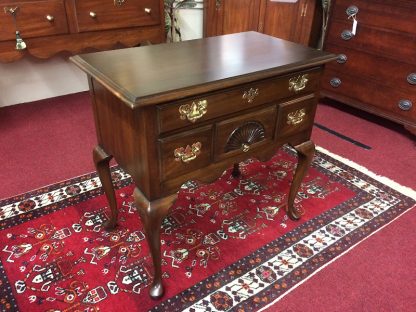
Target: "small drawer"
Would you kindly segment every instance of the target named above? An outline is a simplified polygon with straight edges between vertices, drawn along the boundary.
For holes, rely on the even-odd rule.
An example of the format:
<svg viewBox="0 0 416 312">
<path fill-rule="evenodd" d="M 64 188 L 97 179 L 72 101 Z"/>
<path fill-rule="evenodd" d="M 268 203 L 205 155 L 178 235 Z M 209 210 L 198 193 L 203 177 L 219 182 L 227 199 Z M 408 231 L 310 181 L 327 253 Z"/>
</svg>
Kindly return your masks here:
<svg viewBox="0 0 416 312">
<path fill-rule="evenodd" d="M 316 109 L 317 101 L 315 97 L 311 95 L 312 96 L 307 96 L 283 103 L 279 104 L 278 109 L 278 117 L 276 133 L 276 137 L 279 139 L 284 137 L 288 137 L 311 129 L 313 125 L 314 117 Z"/>
<path fill-rule="evenodd" d="M 264 144 L 270 143 L 273 139 L 276 122 L 276 104 L 265 109 L 222 121 L 216 124 L 216 129 L 214 149 L 214 156 L 216 161 L 254 150 Z"/>
<path fill-rule="evenodd" d="M 254 83 L 247 84 L 231 89 L 181 101 L 162 105 L 158 107 L 160 133 L 165 132 L 195 124 L 221 116 L 268 103 L 277 101 L 282 99 L 317 90 L 319 85 L 320 71 L 318 68 L 313 70 L 300 72 L 289 75 L 269 79 Z"/>
<path fill-rule="evenodd" d="M 210 125 L 161 139 L 159 139 L 159 154 L 160 164 L 161 180 L 163 181 L 206 166 L 210 164 L 211 156 L 212 126 Z"/>
<path fill-rule="evenodd" d="M 112 1 L 92 0 L 75 0 L 76 15 L 78 24 L 78 31 L 81 32 L 132 27 L 139 26 L 155 25 L 160 23 L 160 8 L 158 0 L 116 0 Z"/>
<path fill-rule="evenodd" d="M 60 0 L 55 1 L 50 0 L 48 1 L 24 2 L 15 2 L 5 3 L 1 5 L 1 14 L 0 41 L 12 40 L 16 40 L 16 29 L 11 12 L 14 10 L 16 19 L 17 27 L 23 39 L 34 37 L 63 34 L 68 33 L 67 21 L 65 12 L 64 1 Z"/>
</svg>

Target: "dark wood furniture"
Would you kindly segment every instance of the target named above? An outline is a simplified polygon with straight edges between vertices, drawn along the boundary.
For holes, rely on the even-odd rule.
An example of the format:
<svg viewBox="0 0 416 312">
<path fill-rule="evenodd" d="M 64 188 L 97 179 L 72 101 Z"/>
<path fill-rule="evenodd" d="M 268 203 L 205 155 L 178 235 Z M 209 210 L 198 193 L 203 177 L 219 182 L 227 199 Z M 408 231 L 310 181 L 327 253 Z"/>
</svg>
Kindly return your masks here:
<svg viewBox="0 0 416 312">
<path fill-rule="evenodd" d="M 324 96 L 389 119 L 404 125 L 408 130 L 416 134 L 416 30 L 415 23 L 416 1 L 412 0 L 336 0 L 333 4 L 325 49 L 339 55 L 338 59 L 327 66 L 322 84 Z M 352 34 L 353 14 L 358 22 L 355 36 Z"/>
<path fill-rule="evenodd" d="M 319 90 L 319 82 L 324 63 L 334 59 L 334 55 L 254 32 L 248 32 L 184 42 L 93 53 L 71 57 L 72 61 L 88 74 L 97 130 L 98 144 L 93 153 L 96 166 L 111 208 L 112 214 L 106 226 L 111 229 L 116 225 L 117 215 L 116 201 L 108 164 L 113 155 L 122 168 L 131 175 L 136 185 L 134 196 L 149 244 L 155 271 L 150 293 L 154 299 L 163 295 L 160 244 L 160 229 L 162 220 L 166 216 L 180 186 L 189 179 L 198 179 L 205 182 L 213 181 L 228 167 L 234 165 L 233 176 L 239 177 L 238 162 L 254 155 L 262 160 L 269 159 L 282 144 L 289 143 L 295 148 L 300 157 L 288 198 L 287 214 L 294 220 L 299 217 L 293 206 L 297 191 L 314 153 L 314 145 L 310 138 Z"/>
<path fill-rule="evenodd" d="M 28 1 L 0 0 L 1 15 L 0 38 L 0 62 L 13 62 L 28 54 L 41 58 L 48 58 L 60 52 L 65 51 L 72 53 L 78 53 L 87 49 L 102 50 L 111 48 L 119 44 L 123 46 L 135 46 L 144 42 L 162 43 L 165 39 L 163 4 L 162 0 L 66 0 L 34 0 Z M 16 31 L 19 31 L 21 38 L 26 45 L 26 49 L 16 49 Z"/>
<path fill-rule="evenodd" d="M 319 1 L 313 0 L 300 0 L 294 3 L 282 2 L 278 2 L 271 0 L 206 0 L 204 3 L 204 37 L 254 30 L 283 39 L 307 45 L 314 46 L 316 42 L 319 29 L 314 27 L 319 10 L 317 10 Z"/>
</svg>

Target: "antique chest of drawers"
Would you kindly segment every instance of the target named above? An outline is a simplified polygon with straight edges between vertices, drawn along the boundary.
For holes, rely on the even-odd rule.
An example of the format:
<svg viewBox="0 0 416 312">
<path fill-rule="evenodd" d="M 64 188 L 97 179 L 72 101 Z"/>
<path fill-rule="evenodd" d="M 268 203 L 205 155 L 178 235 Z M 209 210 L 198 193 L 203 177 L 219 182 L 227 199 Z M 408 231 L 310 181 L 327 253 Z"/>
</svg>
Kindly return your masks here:
<svg viewBox="0 0 416 312">
<path fill-rule="evenodd" d="M 325 49 L 338 55 L 338 59 L 327 66 L 325 72 L 322 85 L 323 95 L 389 119 L 404 125 L 410 131 L 416 134 L 416 20 L 415 16 L 416 8 L 416 2 L 412 0 L 335 0 L 333 6 L 326 42 Z M 353 28 L 354 20 L 357 20 L 355 32 Z"/>
<path fill-rule="evenodd" d="M 9 62 L 17 60 L 27 54 L 33 55 L 40 58 L 48 58 L 59 52 L 65 51 L 73 53 L 78 53 L 88 48 L 97 50 L 113 48 L 117 43 L 126 46 L 135 46 L 144 42 L 161 43 L 164 39 L 164 17 L 162 0 L 36 0 L 28 1 L 0 0 L 1 13 L 0 36 L 0 62 Z"/>
<path fill-rule="evenodd" d="M 239 177 L 238 162 L 253 156 L 265 161 L 274 154 L 279 146 L 288 143 L 298 152 L 299 160 L 288 197 L 287 212 L 293 220 L 300 217 L 293 207 L 295 196 L 314 153 L 314 145 L 310 139 L 319 90 L 322 69 L 325 63 L 336 58 L 334 55 L 254 32 L 249 32 L 177 43 L 108 51 L 75 56 L 70 59 L 88 74 L 94 110 L 98 141 L 98 145 L 94 150 L 94 160 L 113 213 L 106 224 L 110 229 L 116 225 L 117 207 L 108 164 L 112 156 L 131 175 L 136 185 L 134 196 L 144 227 L 151 252 L 155 271 L 149 294 L 155 299 L 163 295 L 159 233 L 162 220 L 167 214 L 181 184 L 191 179 L 209 182 L 220 176 L 227 167 L 233 166 L 232 176 Z"/>
</svg>

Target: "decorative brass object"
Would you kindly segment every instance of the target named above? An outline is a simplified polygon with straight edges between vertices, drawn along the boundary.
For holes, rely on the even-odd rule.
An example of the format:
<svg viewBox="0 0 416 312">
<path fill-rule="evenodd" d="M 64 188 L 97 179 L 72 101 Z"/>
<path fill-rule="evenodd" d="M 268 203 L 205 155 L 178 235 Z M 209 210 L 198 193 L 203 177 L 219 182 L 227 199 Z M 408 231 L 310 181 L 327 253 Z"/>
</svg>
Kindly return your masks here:
<svg viewBox="0 0 416 312">
<path fill-rule="evenodd" d="M 186 148 L 182 147 L 178 148 L 174 150 L 174 156 L 176 161 L 182 161 L 183 163 L 187 163 L 193 160 L 199 155 L 201 151 L 202 145 L 200 142 L 197 142 L 192 144 L 192 146 L 187 145 Z"/>
<path fill-rule="evenodd" d="M 46 18 L 49 22 L 53 22 L 54 20 L 54 16 L 48 14 L 47 16 L 46 14 Z"/>
<path fill-rule="evenodd" d="M 306 86 L 309 80 L 308 78 L 308 74 L 304 74 L 296 77 L 291 78 L 289 81 L 289 91 L 299 92 L 300 91 L 306 88 Z"/>
<path fill-rule="evenodd" d="M 207 100 L 201 100 L 197 102 L 192 102 L 192 104 L 185 104 L 180 106 L 179 108 L 180 118 L 183 120 L 187 119 L 191 122 L 193 123 L 197 121 L 200 118 L 207 113 L 207 107 L 208 103 Z"/>
<path fill-rule="evenodd" d="M 9 14 L 12 16 L 14 25 L 15 25 L 16 33 L 15 31 L 16 37 L 16 50 L 22 50 L 26 49 L 26 44 L 23 40 L 18 29 L 17 28 L 17 22 L 16 17 L 18 10 L 19 12 L 19 7 L 13 7 L 15 8 L 8 7 L 4 7 L 4 10 L 5 14 Z"/>
<path fill-rule="evenodd" d="M 127 0 L 114 0 L 114 6 L 119 7 L 123 5 L 126 1 Z"/>
<path fill-rule="evenodd" d="M 245 143 L 244 142 L 241 146 L 241 150 L 244 152 L 248 152 L 250 149 L 250 145 L 249 145 Z"/>
<path fill-rule="evenodd" d="M 151 8 L 145 8 L 144 11 L 148 14 L 152 13 L 151 12 Z"/>
<path fill-rule="evenodd" d="M 306 112 L 304 108 L 297 110 L 289 113 L 287 116 L 287 124 L 292 125 L 297 125 L 303 122 L 305 115 L 306 117 Z"/>
<path fill-rule="evenodd" d="M 251 88 L 247 91 L 245 91 L 242 97 L 242 98 L 246 100 L 250 103 L 254 100 L 255 97 L 259 95 L 259 89 L 257 88 L 255 89 Z"/>
<path fill-rule="evenodd" d="M 91 11 L 90 13 L 89 11 L 89 16 L 92 18 L 96 18 L 97 16 L 97 14 L 95 12 Z"/>
</svg>

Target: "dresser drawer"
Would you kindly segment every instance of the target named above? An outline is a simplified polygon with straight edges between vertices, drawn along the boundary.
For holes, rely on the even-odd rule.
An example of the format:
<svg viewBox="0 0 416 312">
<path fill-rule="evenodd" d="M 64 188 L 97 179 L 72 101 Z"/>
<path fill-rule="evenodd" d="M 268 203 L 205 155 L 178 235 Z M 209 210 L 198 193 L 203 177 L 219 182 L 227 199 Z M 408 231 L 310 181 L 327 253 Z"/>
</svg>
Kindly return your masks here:
<svg viewBox="0 0 416 312">
<path fill-rule="evenodd" d="M 179 102 L 162 105 L 158 107 L 159 123 L 159 130 L 161 133 L 198 123 L 214 118 L 246 109 L 256 106 L 301 94 L 316 91 L 319 85 L 320 73 L 318 69 L 293 74 L 244 85 L 232 89 L 228 89 L 224 91 L 213 93 Z M 300 90 L 296 91 L 289 86 L 296 82 Z M 302 86 L 302 76 L 305 79 Z"/>
<path fill-rule="evenodd" d="M 159 0 L 116 0 L 112 1 L 92 0 L 76 0 L 75 3 L 78 30 L 79 32 L 100 30 L 133 27 L 137 26 L 154 25 L 159 24 L 160 14 Z"/>
<path fill-rule="evenodd" d="M 406 93 L 399 89 L 380 85 L 370 80 L 361 78 L 357 76 L 351 76 L 346 73 L 339 72 L 327 69 L 323 77 L 322 88 L 345 97 L 364 103 L 360 108 L 371 111 L 376 110 L 380 115 L 397 119 L 404 120 L 412 122 L 416 122 L 416 92 Z M 337 83 L 334 82 L 336 78 Z"/>
<path fill-rule="evenodd" d="M 337 71 L 346 73 L 364 78 L 368 78 L 377 82 L 378 84 L 401 89 L 407 94 L 408 93 L 416 92 L 416 67 L 409 64 L 388 58 L 383 57 L 344 47 L 339 47 L 334 45 L 328 44 L 326 50 L 339 55 L 339 60 L 330 63 L 326 65 L 326 69 L 331 69 Z"/>
<path fill-rule="evenodd" d="M 236 154 L 248 152 L 256 149 L 263 145 L 273 141 L 276 122 L 276 104 L 269 107 L 252 113 L 251 113 L 222 121 L 216 124 L 216 130 L 214 144 L 214 155 L 216 161 L 229 157 L 235 156 Z"/>
<path fill-rule="evenodd" d="M 317 100 L 313 95 L 309 95 L 301 98 L 294 99 L 294 100 L 279 104 L 278 109 L 278 117 L 276 131 L 276 138 L 280 139 L 284 137 L 288 137 L 311 129 L 313 125 L 314 118 L 316 110 Z"/>
<path fill-rule="evenodd" d="M 330 29 L 327 39 L 328 44 L 334 44 L 338 46 L 343 46 L 361 50 L 378 55 L 393 58 L 411 63 L 416 63 L 416 55 L 415 50 L 416 34 L 412 35 L 407 33 L 393 32 L 389 32 L 382 29 L 375 28 L 362 24 L 358 24 L 356 35 L 347 40 L 342 39 L 342 33 L 345 31 L 351 30 L 351 22 L 349 21 L 342 22 L 337 20 L 333 20 Z"/>
<path fill-rule="evenodd" d="M 159 154 L 161 178 L 162 181 L 201 168 L 210 164 L 211 158 L 212 126 L 210 125 L 165 138 L 159 139 Z"/>
<path fill-rule="evenodd" d="M 377 5 L 375 5 L 374 1 L 362 0 L 337 0 L 332 13 L 332 18 L 340 20 L 347 20 L 348 18 L 347 9 L 353 6 L 359 9 L 357 15 L 358 25 L 364 24 L 376 27 L 399 31 L 400 32 L 414 32 L 415 24 L 415 16 L 416 4 L 414 4 L 413 10 L 405 6 L 401 6 L 398 1 L 394 1 L 394 5 L 380 2 L 382 1 L 377 1 Z"/>
<path fill-rule="evenodd" d="M 11 14 L 11 10 L 15 10 L 17 28 L 24 39 L 32 37 L 46 36 L 50 35 L 63 34 L 68 32 L 67 22 L 63 0 L 48 0 L 50 1 L 14 2 L 1 3 L 1 12 L 0 41 L 12 40 L 16 40 L 16 27 Z"/>
</svg>

